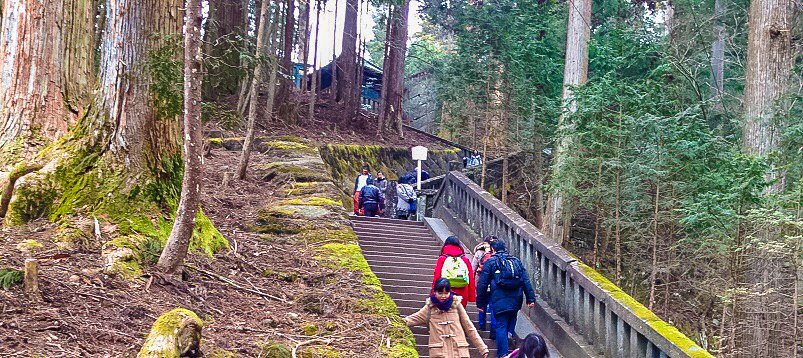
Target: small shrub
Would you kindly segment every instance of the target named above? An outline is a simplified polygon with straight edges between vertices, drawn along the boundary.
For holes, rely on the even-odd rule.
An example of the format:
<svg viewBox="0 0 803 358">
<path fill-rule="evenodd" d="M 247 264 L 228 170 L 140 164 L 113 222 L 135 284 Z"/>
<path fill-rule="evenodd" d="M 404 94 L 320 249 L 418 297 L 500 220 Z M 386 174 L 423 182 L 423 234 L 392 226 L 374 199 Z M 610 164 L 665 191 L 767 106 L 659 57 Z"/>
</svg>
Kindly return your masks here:
<svg viewBox="0 0 803 358">
<path fill-rule="evenodd" d="M 21 284 L 23 281 L 23 272 L 18 270 L 8 268 L 0 269 L 0 288 L 7 290 L 11 287 L 15 285 Z"/>
</svg>

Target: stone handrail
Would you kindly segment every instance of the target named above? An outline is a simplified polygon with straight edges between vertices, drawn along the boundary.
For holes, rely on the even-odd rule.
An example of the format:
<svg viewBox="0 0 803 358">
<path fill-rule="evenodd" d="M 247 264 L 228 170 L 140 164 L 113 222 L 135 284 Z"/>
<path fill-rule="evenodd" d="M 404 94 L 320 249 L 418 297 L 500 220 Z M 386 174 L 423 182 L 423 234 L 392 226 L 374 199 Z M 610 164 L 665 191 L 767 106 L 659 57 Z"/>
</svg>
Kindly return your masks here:
<svg viewBox="0 0 803 358">
<path fill-rule="evenodd" d="M 544 333 L 552 342 L 565 341 L 568 335 L 558 336 L 549 328 L 570 325 L 574 341 L 585 340 L 583 344 L 574 342 L 570 344 L 591 352 L 585 356 L 626 357 L 712 357 L 708 352 L 697 345 L 671 325 L 665 322 L 590 267 L 580 262 L 558 244 L 546 239 L 539 230 L 457 170 L 448 174 L 435 200 L 435 216 L 462 228 L 467 236 L 474 235 L 480 237 L 494 235 L 504 239 L 510 252 L 520 258 L 527 268 L 537 293 L 540 310 L 534 309 L 528 312 L 534 322 L 545 321 Z"/>
</svg>

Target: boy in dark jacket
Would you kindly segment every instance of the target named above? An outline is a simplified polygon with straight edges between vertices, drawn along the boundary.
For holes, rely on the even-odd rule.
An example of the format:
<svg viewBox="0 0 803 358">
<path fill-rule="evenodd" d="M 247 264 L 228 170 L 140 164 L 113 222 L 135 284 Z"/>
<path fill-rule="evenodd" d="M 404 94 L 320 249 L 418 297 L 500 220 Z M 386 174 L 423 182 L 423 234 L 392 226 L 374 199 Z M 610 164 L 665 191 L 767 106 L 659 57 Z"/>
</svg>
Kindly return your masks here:
<svg viewBox="0 0 803 358">
<path fill-rule="evenodd" d="M 361 190 L 359 196 L 359 209 L 364 211 L 364 215 L 367 217 L 373 217 L 377 215 L 379 211 L 379 205 L 382 199 L 379 188 L 374 185 L 374 180 L 371 178 L 367 178 L 367 184 Z"/>
<path fill-rule="evenodd" d="M 517 260 L 508 254 L 503 240 L 495 240 L 490 244 L 495 254 L 485 262 L 477 284 L 477 306 L 480 311 L 489 303 L 494 314 L 495 324 L 493 335 L 496 341 L 498 352 L 498 357 L 503 357 L 508 354 L 508 334 L 514 334 L 518 312 L 521 308 L 524 296 L 529 307 L 533 308 L 535 301 L 535 294 L 527 272 L 521 264 L 512 265 L 510 259 Z M 515 289 L 500 287 L 499 276 L 502 271 L 510 270 L 511 268 L 501 268 L 505 264 L 519 267 L 516 269 L 522 271 L 516 273 L 520 278 L 520 285 Z"/>
</svg>

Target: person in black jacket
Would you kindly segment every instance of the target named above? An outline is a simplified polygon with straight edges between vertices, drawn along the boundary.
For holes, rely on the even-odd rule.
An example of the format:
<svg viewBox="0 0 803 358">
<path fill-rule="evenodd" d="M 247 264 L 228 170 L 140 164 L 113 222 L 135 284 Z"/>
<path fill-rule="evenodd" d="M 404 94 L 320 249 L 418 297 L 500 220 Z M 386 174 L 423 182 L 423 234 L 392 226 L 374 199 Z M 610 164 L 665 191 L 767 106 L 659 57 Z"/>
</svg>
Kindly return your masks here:
<svg viewBox="0 0 803 358">
<path fill-rule="evenodd" d="M 508 334 L 515 334 L 515 329 L 518 312 L 521 308 L 524 296 L 529 307 L 533 308 L 535 301 L 535 294 L 527 272 L 522 263 L 516 258 L 508 254 L 503 240 L 495 240 L 490 244 L 495 254 L 485 262 L 477 284 L 477 307 L 481 312 L 489 302 L 495 318 L 495 326 L 492 335 L 496 340 L 498 357 L 503 357 L 508 354 Z M 514 278 L 510 278 L 512 273 Z"/>
<path fill-rule="evenodd" d="M 367 178 L 367 184 L 361 189 L 359 197 L 359 209 L 364 211 L 364 215 L 367 217 L 373 217 L 378 215 L 379 209 L 379 205 L 381 201 L 381 192 L 378 187 L 375 186 L 373 178 Z"/>
</svg>

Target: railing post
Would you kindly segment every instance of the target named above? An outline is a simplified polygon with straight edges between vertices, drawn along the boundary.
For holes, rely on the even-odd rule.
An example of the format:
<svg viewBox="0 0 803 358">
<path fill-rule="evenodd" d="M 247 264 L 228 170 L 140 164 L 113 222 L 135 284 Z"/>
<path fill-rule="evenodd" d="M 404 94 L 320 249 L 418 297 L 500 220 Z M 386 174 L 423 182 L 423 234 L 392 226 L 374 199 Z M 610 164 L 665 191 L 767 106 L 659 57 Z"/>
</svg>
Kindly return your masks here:
<svg viewBox="0 0 803 358">
<path fill-rule="evenodd" d="M 606 307 L 605 316 L 606 316 L 605 323 L 605 357 L 616 357 L 617 340 L 616 327 L 617 323 L 615 322 L 618 320 L 614 313 L 609 309 L 611 308 Z"/>
</svg>

